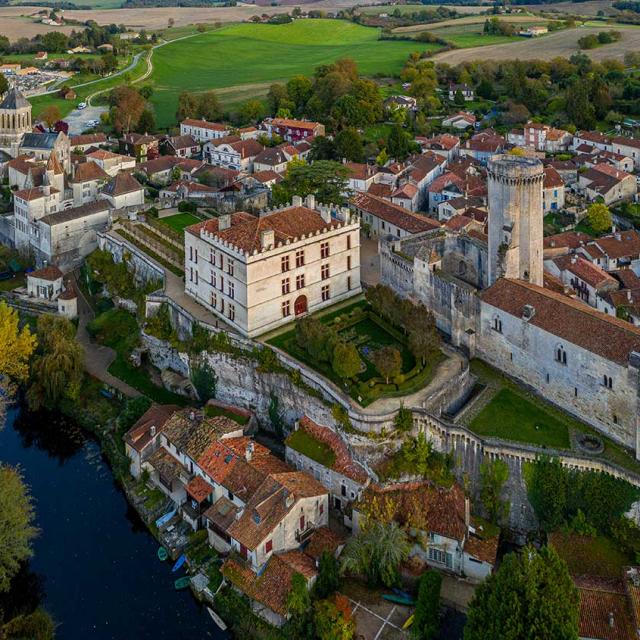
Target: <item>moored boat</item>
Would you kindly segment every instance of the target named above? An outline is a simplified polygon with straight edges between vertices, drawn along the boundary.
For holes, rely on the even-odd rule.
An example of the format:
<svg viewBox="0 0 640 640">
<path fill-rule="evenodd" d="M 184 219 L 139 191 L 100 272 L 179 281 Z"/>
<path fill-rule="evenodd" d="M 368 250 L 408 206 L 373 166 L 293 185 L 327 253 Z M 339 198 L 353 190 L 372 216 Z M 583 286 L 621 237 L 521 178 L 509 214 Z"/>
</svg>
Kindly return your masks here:
<svg viewBox="0 0 640 640">
<path fill-rule="evenodd" d="M 188 576 L 184 576 L 174 581 L 174 586 L 176 590 L 182 590 L 188 587 L 190 583 L 190 579 Z"/>
<path fill-rule="evenodd" d="M 167 550 L 163 547 L 159 547 L 157 551 L 157 556 L 159 560 L 163 562 L 167 560 L 169 556 L 169 554 Z"/>
<path fill-rule="evenodd" d="M 228 628 L 227 627 L 223 620 L 209 607 L 206 607 L 209 614 L 213 620 L 220 629 L 224 631 Z"/>
</svg>

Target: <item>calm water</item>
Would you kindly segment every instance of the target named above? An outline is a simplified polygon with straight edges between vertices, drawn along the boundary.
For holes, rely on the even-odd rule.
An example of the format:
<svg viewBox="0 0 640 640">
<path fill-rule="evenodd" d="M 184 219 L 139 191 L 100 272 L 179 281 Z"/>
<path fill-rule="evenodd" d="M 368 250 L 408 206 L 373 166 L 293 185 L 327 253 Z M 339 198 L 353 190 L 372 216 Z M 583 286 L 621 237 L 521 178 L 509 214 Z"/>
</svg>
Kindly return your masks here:
<svg viewBox="0 0 640 640">
<path fill-rule="evenodd" d="M 34 545 L 34 558 L 14 582 L 7 607 L 40 600 L 59 624 L 57 640 L 128 640 L 132 639 L 175 640 L 221 639 L 227 637 L 213 623 L 205 610 L 194 600 L 189 591 L 176 592 L 173 587 L 174 575 L 169 564 L 156 560 L 157 544 L 128 504 L 123 494 L 115 483 L 107 463 L 102 459 L 98 445 L 77 428 L 58 416 L 11 412 L 8 416 L 6 428 L 0 432 L 0 460 L 21 467 L 36 501 L 37 524 L 41 532 Z"/>
</svg>

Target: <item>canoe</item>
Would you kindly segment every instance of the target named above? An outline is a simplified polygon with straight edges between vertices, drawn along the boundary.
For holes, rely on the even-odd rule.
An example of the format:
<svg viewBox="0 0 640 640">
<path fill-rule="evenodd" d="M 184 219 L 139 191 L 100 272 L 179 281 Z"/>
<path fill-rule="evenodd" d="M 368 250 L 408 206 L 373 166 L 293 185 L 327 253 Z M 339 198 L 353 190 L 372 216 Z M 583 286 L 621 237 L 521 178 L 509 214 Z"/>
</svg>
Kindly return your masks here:
<svg viewBox="0 0 640 640">
<path fill-rule="evenodd" d="M 403 597 L 407 599 L 412 599 L 412 596 L 407 592 L 400 589 L 396 587 L 392 588 L 392 590 L 395 594 L 401 597 Z"/>
<path fill-rule="evenodd" d="M 415 614 L 412 614 L 406 621 L 403 626 L 402 629 L 405 630 L 409 629 L 413 623 Z"/>
<path fill-rule="evenodd" d="M 223 620 L 209 607 L 206 607 L 207 610 L 209 614 L 213 620 L 220 629 L 224 631 L 228 628 L 227 627 Z"/>
<path fill-rule="evenodd" d="M 182 590 L 188 587 L 190 583 L 190 579 L 188 576 L 184 576 L 174 581 L 174 586 L 176 590 Z"/>
<path fill-rule="evenodd" d="M 386 600 L 393 603 L 405 606 L 411 606 L 415 605 L 415 601 L 411 598 L 407 598 L 393 594 L 385 594 L 381 597 Z"/>
<path fill-rule="evenodd" d="M 185 554 L 182 554 L 176 561 L 173 566 L 172 568 L 172 572 L 176 572 L 177 571 L 182 567 L 186 560 L 186 558 Z"/>
<path fill-rule="evenodd" d="M 155 523 L 156 527 L 160 528 L 161 526 L 165 524 L 176 514 L 176 510 L 175 509 L 170 511 L 156 520 Z"/>
<path fill-rule="evenodd" d="M 163 562 L 167 560 L 169 556 L 168 552 L 164 547 L 160 547 L 157 551 L 157 556 L 159 560 Z"/>
</svg>

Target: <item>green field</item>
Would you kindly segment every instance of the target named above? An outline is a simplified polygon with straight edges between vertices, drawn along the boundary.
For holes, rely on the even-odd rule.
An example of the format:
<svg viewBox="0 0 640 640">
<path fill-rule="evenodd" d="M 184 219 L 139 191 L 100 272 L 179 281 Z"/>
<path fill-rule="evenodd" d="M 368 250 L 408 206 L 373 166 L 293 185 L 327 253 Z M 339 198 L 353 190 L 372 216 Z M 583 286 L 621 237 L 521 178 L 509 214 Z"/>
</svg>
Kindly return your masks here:
<svg viewBox="0 0 640 640">
<path fill-rule="evenodd" d="M 159 222 L 166 225 L 175 231 L 181 233 L 185 227 L 195 224 L 201 221 L 201 219 L 190 213 L 178 213 L 178 214 L 162 218 L 159 218 Z"/>
<path fill-rule="evenodd" d="M 379 41 L 379 29 L 363 27 L 346 21 L 326 20 L 303 20 L 284 25 L 243 24 L 230 26 L 167 45 L 157 50 L 153 58 L 154 69 L 151 80 L 156 90 L 152 98 L 159 126 L 164 127 L 174 125 L 178 94 L 183 90 L 198 91 L 216 89 L 224 104 L 228 105 L 250 97 L 264 96 L 272 82 L 285 81 L 297 74 L 311 74 L 318 65 L 330 63 L 342 57 L 350 57 L 358 63 L 361 73 L 365 75 L 398 73 L 412 51 L 437 50 L 437 45 L 407 42 Z"/>
</svg>

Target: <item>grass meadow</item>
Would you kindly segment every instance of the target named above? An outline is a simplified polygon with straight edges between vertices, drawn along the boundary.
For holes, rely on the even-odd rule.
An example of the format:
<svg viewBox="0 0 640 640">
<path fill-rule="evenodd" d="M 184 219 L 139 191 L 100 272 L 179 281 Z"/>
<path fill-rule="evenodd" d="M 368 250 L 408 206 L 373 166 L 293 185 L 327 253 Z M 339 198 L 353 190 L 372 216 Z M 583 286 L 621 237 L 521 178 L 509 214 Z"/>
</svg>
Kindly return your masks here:
<svg viewBox="0 0 640 640">
<path fill-rule="evenodd" d="M 365 27 L 344 21 L 318 19 L 298 21 L 284 25 L 239 24 L 230 26 L 167 45 L 157 50 L 153 58 L 154 71 L 150 79 L 156 89 L 152 98 L 159 127 L 173 125 L 179 92 L 183 90 L 198 91 L 216 89 L 225 107 L 251 97 L 263 97 L 273 82 L 285 81 L 297 74 L 311 74 L 317 66 L 330 63 L 342 57 L 350 57 L 356 61 L 363 75 L 398 73 L 412 51 L 438 50 L 436 45 L 399 41 L 380 41 L 378 29 Z"/>
</svg>

